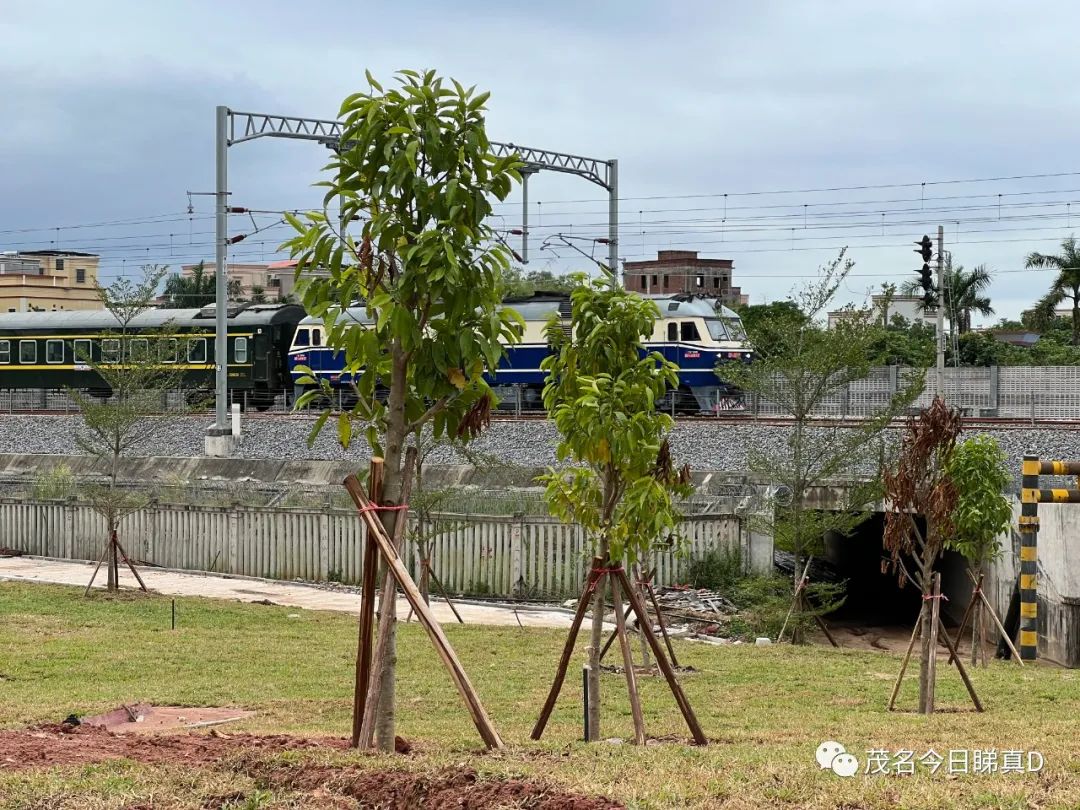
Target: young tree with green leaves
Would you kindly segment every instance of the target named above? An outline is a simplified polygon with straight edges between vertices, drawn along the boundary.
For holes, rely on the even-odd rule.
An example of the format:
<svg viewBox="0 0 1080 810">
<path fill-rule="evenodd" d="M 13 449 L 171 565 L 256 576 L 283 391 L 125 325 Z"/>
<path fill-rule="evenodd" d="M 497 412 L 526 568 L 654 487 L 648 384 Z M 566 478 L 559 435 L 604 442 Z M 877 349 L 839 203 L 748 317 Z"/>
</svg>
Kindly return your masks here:
<svg viewBox="0 0 1080 810">
<path fill-rule="evenodd" d="M 499 276 L 509 266 L 509 252 L 487 224 L 492 200 L 504 200 L 520 177 L 517 156 L 498 158 L 492 154 L 483 115 L 489 94 L 437 77 L 434 71 L 397 73 L 397 87 L 385 89 L 368 73 L 368 89 L 346 97 L 339 112 L 342 149 L 328 165 L 324 210 L 286 218 L 298 234 L 286 244 L 297 264 L 298 279 L 308 270 L 323 269 L 325 274 L 310 274 L 300 293 L 309 312 L 325 321 L 327 345 L 344 352 L 344 370 L 356 383 L 356 404 L 336 415 L 339 441 L 348 447 L 359 424 L 374 454 L 384 456 L 383 504 L 398 505 L 407 471 L 403 466 L 406 441 L 411 434 L 429 423 L 435 437 L 473 435 L 485 425 L 493 399 L 482 372 L 496 368 L 505 343 L 519 339 L 523 325 L 514 311 L 499 308 Z M 392 636 L 385 661 L 373 663 L 381 678 L 377 744 L 382 750 L 393 750 L 395 649 Z M 362 299 L 373 325 L 361 329 L 348 317 L 347 308 Z M 382 510 L 378 516 L 391 538 L 399 512 Z M 338 206 L 342 222 L 360 221 L 360 235 L 338 231 Z M 297 400 L 301 408 L 326 393 L 315 388 Z M 312 428 L 315 436 L 331 414 L 324 410 Z M 393 599 L 381 611 L 394 611 Z"/>
<path fill-rule="evenodd" d="M 826 533 L 847 534 L 865 518 L 865 510 L 880 493 L 875 476 L 867 476 L 868 467 L 877 467 L 883 451 L 880 439 L 883 430 L 914 401 L 922 389 L 922 374 L 891 396 L 889 401 L 855 425 L 845 425 L 836 420 L 825 426 L 810 423 L 846 394 L 849 384 L 866 378 L 876 361 L 875 348 L 882 332 L 869 312 L 856 311 L 827 329 L 822 317 L 854 264 L 842 254 L 823 267 L 817 280 L 806 285 L 796 296 L 795 310 L 801 317 L 763 319 L 749 326 L 749 338 L 753 346 L 769 346 L 749 365 L 723 365 L 718 373 L 742 390 L 772 403 L 792 422 L 787 442 L 778 447 L 747 448 L 747 463 L 751 471 L 790 491 L 789 503 L 778 503 L 766 522 L 778 548 L 794 553 L 794 589 L 799 584 L 806 555 L 820 552 Z M 828 510 L 815 509 L 808 503 L 812 490 L 842 477 L 857 482 L 843 488 L 843 502 Z M 799 631 L 806 617 L 797 615 L 795 627 Z"/>
<path fill-rule="evenodd" d="M 964 555 L 970 566 L 974 583 L 981 584 L 985 566 L 1001 556 L 1000 537 L 1008 531 L 1012 518 L 1012 507 L 1005 493 L 1010 482 L 1006 456 L 995 439 L 986 435 L 978 435 L 956 444 L 946 463 L 946 472 L 956 493 L 956 504 L 952 514 L 953 535 L 946 540 L 945 546 Z M 972 664 L 978 663 L 980 652 L 983 665 L 987 664 L 985 650 L 985 619 L 983 601 L 977 592 L 972 594 Z M 963 621 L 956 641 L 963 629 Z"/>
<path fill-rule="evenodd" d="M 677 367 L 658 353 L 645 353 L 644 342 L 653 335 L 654 323 L 660 314 L 654 302 L 621 289 L 612 289 L 609 277 L 588 281 L 586 274 L 576 274 L 569 337 L 564 334 L 563 322 L 554 317 L 546 332 L 553 351 L 541 364 L 548 376 L 543 395 L 545 407 L 560 434 L 557 454 L 559 461 L 572 461 L 570 468 L 549 471 L 543 478 L 549 507 L 557 518 L 582 525 L 604 567 L 631 564 L 645 555 L 654 543 L 666 540 L 676 532 L 680 518 L 675 499 L 690 494 L 689 468 L 675 471 L 666 437 L 674 421 L 655 407 L 667 390 L 678 386 Z M 589 656 L 589 739 L 599 739 L 600 705 L 600 650 L 603 642 L 604 588 L 595 589 Z"/>
<path fill-rule="evenodd" d="M 105 483 L 89 485 L 86 489 L 89 500 L 106 521 L 108 537 L 102 559 L 108 559 L 107 587 L 110 592 L 118 589 L 119 559 L 124 555 L 118 539 L 118 528 L 125 517 L 144 508 L 150 500 L 148 494 L 119 486 L 120 460 L 137 447 L 144 446 L 170 422 L 160 412 L 168 392 L 181 387 L 183 372 L 175 363 L 165 362 L 170 351 L 175 358 L 176 338 L 167 327 L 151 332 L 139 329 L 137 337 L 132 335 L 133 323 L 141 314 L 153 308 L 158 287 L 167 270 L 163 266 L 149 265 L 144 267 L 141 281 L 122 278 L 107 287 L 96 287 L 103 304 L 116 321 L 116 327 L 98 341 L 98 352 L 92 356 L 76 357 L 76 362 L 85 363 L 100 377 L 104 387 L 111 391 L 110 400 L 104 400 L 75 389 L 67 390 L 81 412 L 83 427 L 76 433 L 76 440 L 83 452 L 98 459 L 105 475 Z"/>
</svg>

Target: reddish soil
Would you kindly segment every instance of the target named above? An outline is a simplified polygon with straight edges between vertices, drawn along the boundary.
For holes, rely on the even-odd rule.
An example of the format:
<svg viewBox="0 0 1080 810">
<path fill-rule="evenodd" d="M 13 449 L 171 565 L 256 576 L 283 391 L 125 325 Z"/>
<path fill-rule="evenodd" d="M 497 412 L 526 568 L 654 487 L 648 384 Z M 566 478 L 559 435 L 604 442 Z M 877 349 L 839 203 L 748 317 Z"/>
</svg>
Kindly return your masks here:
<svg viewBox="0 0 1080 810">
<path fill-rule="evenodd" d="M 351 768 L 335 768 L 323 766 L 274 769 L 267 777 L 269 785 L 294 791 L 346 797 L 356 800 L 361 808 L 378 808 L 388 810 L 410 810 L 414 808 L 430 808 L 434 810 L 480 810 L 493 807 L 526 808 L 533 810 L 617 810 L 625 806 L 602 797 L 569 793 L 549 784 L 518 779 L 481 779 L 472 768 L 448 769 L 428 775 L 404 771 L 368 771 Z"/>
<path fill-rule="evenodd" d="M 166 763 L 200 765 L 215 763 L 227 754 L 238 751 L 264 751 L 271 752 L 319 747 L 345 749 L 348 741 L 334 738 L 312 739 L 282 735 L 260 736 L 241 734 L 121 735 L 114 734 L 104 729 L 85 725 L 76 727 L 60 724 L 15 731 L 0 731 L 0 770 L 92 763 L 123 758 L 149 763 Z"/>
<path fill-rule="evenodd" d="M 140 762 L 209 767 L 217 766 L 224 755 L 239 754 L 236 766 L 267 788 L 303 795 L 305 807 L 333 808 L 348 807 L 399 809 L 470 810 L 493 807 L 524 808 L 531 810 L 614 810 L 625 806 L 602 797 L 568 793 L 551 784 L 520 779 L 481 778 L 473 768 L 448 769 L 428 774 L 396 769 L 378 771 L 347 766 L 297 765 L 278 766 L 259 761 L 259 754 L 311 748 L 346 749 L 348 740 L 333 738 L 307 738 L 282 735 L 261 736 L 242 734 L 117 735 L 102 728 L 86 726 L 49 725 L 18 731 L 0 731 L 0 770 L 86 764 L 121 758 Z M 246 799 L 241 793 L 207 799 L 203 806 L 213 809 Z"/>
</svg>

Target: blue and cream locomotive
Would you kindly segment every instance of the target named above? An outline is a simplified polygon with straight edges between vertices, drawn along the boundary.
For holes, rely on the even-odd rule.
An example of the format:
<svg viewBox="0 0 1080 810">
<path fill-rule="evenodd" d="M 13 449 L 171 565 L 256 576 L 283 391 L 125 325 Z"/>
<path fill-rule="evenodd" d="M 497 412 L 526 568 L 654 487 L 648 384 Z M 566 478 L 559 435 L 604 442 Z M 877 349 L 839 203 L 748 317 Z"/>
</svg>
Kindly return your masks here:
<svg viewBox="0 0 1080 810">
<path fill-rule="evenodd" d="M 674 406 L 681 412 L 710 412 L 742 408 L 740 392 L 717 376 L 716 369 L 726 363 L 747 363 L 753 357 L 738 315 L 713 299 L 687 295 L 649 296 L 659 310 L 654 333 L 646 345 L 646 350 L 658 352 L 679 367 L 679 390 L 670 392 L 664 407 Z M 570 301 L 568 296 L 538 292 L 530 298 L 503 303 L 519 312 L 526 324 L 520 343 L 508 345 L 495 373 L 486 379 L 502 400 L 503 407 L 519 406 L 524 410 L 540 410 L 545 374 L 541 369 L 541 361 L 551 352 L 545 338 L 545 326 L 554 314 L 570 323 Z M 332 388 L 348 389 L 350 380 L 344 372 L 344 355 L 325 346 L 325 330 L 320 318 L 307 317 L 298 326 L 288 356 L 297 395 L 304 390 L 298 381 L 306 375 L 299 368 L 307 368 L 315 378 L 328 380 Z M 349 308 L 346 315 L 361 328 L 371 323 L 364 306 Z"/>
</svg>

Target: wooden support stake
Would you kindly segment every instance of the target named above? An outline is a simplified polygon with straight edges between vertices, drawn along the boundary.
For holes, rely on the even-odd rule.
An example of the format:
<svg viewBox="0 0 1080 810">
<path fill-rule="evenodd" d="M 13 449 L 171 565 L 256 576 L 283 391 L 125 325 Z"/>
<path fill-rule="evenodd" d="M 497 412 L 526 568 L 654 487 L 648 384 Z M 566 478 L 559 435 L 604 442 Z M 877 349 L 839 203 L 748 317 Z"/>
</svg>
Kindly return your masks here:
<svg viewBox="0 0 1080 810">
<path fill-rule="evenodd" d="M 639 629 L 644 633 L 658 665 L 663 673 L 696 743 L 700 745 L 707 745 L 707 740 L 666 656 L 654 634 L 642 601 L 639 595 L 631 587 L 624 571 L 620 569 L 616 573 L 638 618 Z"/>
<path fill-rule="evenodd" d="M 387 565 L 379 601 L 379 616 L 376 646 L 369 678 L 366 703 L 362 719 L 359 747 L 366 750 L 372 747 L 382 685 L 382 671 L 386 663 L 391 631 L 395 618 L 396 588 L 392 573 Z M 404 467 L 406 473 L 401 492 L 400 504 L 407 505 L 411 496 L 413 477 L 411 473 L 415 465 L 416 447 L 411 445 L 406 452 Z M 394 527 L 393 544 L 399 557 L 408 521 L 408 510 L 399 511 Z"/>
<path fill-rule="evenodd" d="M 911 657 L 916 640 L 919 638 L 921 628 L 923 613 L 926 609 L 926 605 L 923 601 L 921 609 L 915 621 L 911 637 L 898 675 L 891 694 L 887 709 L 889 711 L 893 710 L 900 690 L 905 672 Z"/>
<path fill-rule="evenodd" d="M 673 667 L 678 668 L 680 666 L 677 660 L 673 645 L 667 631 L 665 621 L 662 613 L 654 590 L 651 583 L 652 579 L 656 572 L 655 568 L 643 584 L 643 589 L 647 590 L 655 611 L 657 622 L 659 625 Z"/>
<path fill-rule="evenodd" d="M 788 623 L 796 607 L 799 603 L 799 599 L 803 586 L 805 582 L 812 559 L 812 554 L 807 560 L 801 577 L 795 589 L 793 600 L 777 638 L 777 643 L 781 642 Z"/>
<path fill-rule="evenodd" d="M 113 541 L 121 557 L 139 584 L 142 591 L 148 593 L 147 587 L 118 540 L 114 537 Z"/>
<path fill-rule="evenodd" d="M 840 646 L 831 633 L 823 618 L 815 613 L 808 600 L 804 591 L 799 594 L 799 605 L 800 609 L 811 615 L 818 626 L 834 648 L 840 648 Z"/>
<path fill-rule="evenodd" d="M 978 597 L 981 590 L 984 575 L 980 573 L 970 600 L 966 607 L 959 627 L 953 640 L 953 646 L 958 650 L 960 650 L 963 633 L 971 616 L 974 607 L 978 601 Z M 951 655 L 948 663 L 952 664 L 954 655 Z"/>
<path fill-rule="evenodd" d="M 620 590 L 620 581 L 617 577 L 611 579 L 612 596 L 616 621 L 616 634 L 619 639 L 622 654 L 625 676 L 631 708 L 634 726 L 635 744 L 640 745 L 645 745 L 645 737 L 644 724 L 634 669 L 633 656 L 627 635 L 624 615 L 622 609 Z"/>
<path fill-rule="evenodd" d="M 445 635 L 395 550 L 392 540 L 387 536 L 383 527 L 371 510 L 374 504 L 366 497 L 360 482 L 351 474 L 344 483 L 368 529 L 369 537 L 373 538 L 387 565 L 402 590 L 447 668 L 462 698 L 470 712 L 474 724 L 488 748 L 503 749 L 503 743 L 490 721 L 470 680 Z"/>
<path fill-rule="evenodd" d="M 1003 640 L 1012 654 L 1013 659 L 1017 661 L 1021 666 L 1025 665 L 1008 633 L 1002 623 L 996 612 L 990 604 L 981 588 L 978 592 L 979 597 L 982 601 L 985 608 L 989 613 L 997 628 Z M 969 577 L 974 578 L 968 570 Z"/>
<path fill-rule="evenodd" d="M 377 573 L 377 545 L 369 527 L 366 533 L 362 564 L 361 607 L 359 623 L 359 634 L 355 675 L 351 747 L 359 747 L 362 723 L 367 701 L 367 691 L 370 678 L 375 592 Z M 384 459 L 372 456 L 369 469 L 367 502 L 378 504 L 381 498 Z"/>
<path fill-rule="evenodd" d="M 932 577 L 931 610 L 929 649 L 930 650 L 927 671 L 926 705 L 920 707 L 923 713 L 931 714 L 934 710 L 936 683 L 936 670 L 938 635 L 940 620 L 941 583 L 940 573 L 934 573 Z"/>
<path fill-rule="evenodd" d="M 941 637 L 951 653 L 951 658 L 957 667 L 964 683 L 976 709 L 979 712 L 983 712 L 984 709 L 977 695 L 965 668 L 950 639 L 946 629 L 939 615 L 935 617 L 940 630 Z M 932 660 L 936 659 L 936 644 L 932 656 Z M 940 585 L 939 577 L 941 575 L 937 574 L 936 586 Z M 933 695 L 933 691 L 931 691 L 931 698 Z"/>
<path fill-rule="evenodd" d="M 104 545 L 102 554 L 94 570 L 84 593 L 84 596 L 88 596 L 98 573 L 105 559 L 111 548 L 111 540 Z"/>
<path fill-rule="evenodd" d="M 599 570 L 602 564 L 602 558 L 594 557 L 566 640 L 551 688 L 540 715 L 531 733 L 531 739 L 536 740 L 540 739 L 555 705 L 563 684 L 578 635 L 593 592 L 601 583 L 604 575 Z"/>
<path fill-rule="evenodd" d="M 609 636 L 600 653 L 599 660 L 602 661 L 618 636 L 618 631 L 614 630 Z M 627 606 L 622 615 L 623 624 L 629 618 L 633 610 L 632 606 L 628 602 Z"/>
</svg>

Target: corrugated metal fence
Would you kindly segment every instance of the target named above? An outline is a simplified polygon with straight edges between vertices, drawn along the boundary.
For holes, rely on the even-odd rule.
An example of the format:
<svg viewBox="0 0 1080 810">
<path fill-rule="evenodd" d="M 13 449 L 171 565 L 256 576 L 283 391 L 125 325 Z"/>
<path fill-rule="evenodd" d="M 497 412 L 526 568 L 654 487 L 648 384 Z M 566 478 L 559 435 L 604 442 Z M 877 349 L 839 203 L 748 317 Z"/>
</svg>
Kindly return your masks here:
<svg viewBox="0 0 1080 810">
<path fill-rule="evenodd" d="M 364 526 L 354 511 L 240 507 L 229 508 L 157 504 L 124 518 L 119 534 L 121 543 L 132 558 L 163 567 L 289 580 L 360 582 L 363 559 Z M 450 592 L 502 596 L 566 597 L 581 591 L 588 550 L 582 528 L 534 516 L 439 515 L 424 523 L 424 535 L 430 539 L 432 569 Z M 68 559 L 97 560 L 102 551 L 106 532 L 105 519 L 86 503 L 0 499 L 0 545 L 30 554 Z M 661 586 L 684 578 L 689 557 L 701 556 L 710 549 L 739 548 L 746 566 L 755 557 L 749 544 L 772 541 L 751 531 L 745 520 L 733 515 L 688 518 L 682 526 L 686 541 L 681 556 L 667 551 L 653 560 Z M 413 531 L 403 554 L 415 576 L 420 576 Z"/>
</svg>

